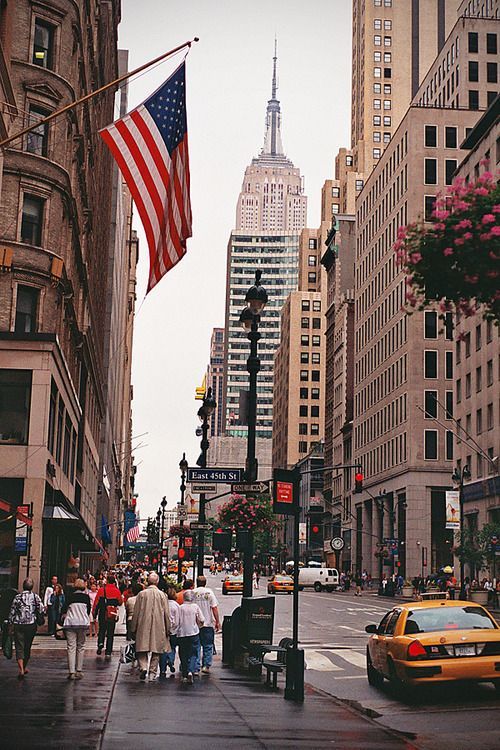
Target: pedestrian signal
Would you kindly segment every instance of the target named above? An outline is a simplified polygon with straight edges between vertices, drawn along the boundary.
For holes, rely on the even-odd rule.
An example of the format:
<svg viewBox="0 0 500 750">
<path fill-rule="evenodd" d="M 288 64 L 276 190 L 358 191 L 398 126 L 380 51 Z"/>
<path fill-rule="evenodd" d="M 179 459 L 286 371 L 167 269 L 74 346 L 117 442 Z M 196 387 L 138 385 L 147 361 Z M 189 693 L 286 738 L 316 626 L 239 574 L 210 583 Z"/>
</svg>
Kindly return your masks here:
<svg viewBox="0 0 500 750">
<path fill-rule="evenodd" d="M 178 558 L 182 560 L 185 556 L 186 552 L 183 547 L 178 550 Z"/>
<path fill-rule="evenodd" d="M 357 472 L 355 475 L 355 486 L 353 492 L 353 494 L 357 494 L 362 492 L 363 488 L 363 484 L 364 476 L 362 473 Z"/>
</svg>

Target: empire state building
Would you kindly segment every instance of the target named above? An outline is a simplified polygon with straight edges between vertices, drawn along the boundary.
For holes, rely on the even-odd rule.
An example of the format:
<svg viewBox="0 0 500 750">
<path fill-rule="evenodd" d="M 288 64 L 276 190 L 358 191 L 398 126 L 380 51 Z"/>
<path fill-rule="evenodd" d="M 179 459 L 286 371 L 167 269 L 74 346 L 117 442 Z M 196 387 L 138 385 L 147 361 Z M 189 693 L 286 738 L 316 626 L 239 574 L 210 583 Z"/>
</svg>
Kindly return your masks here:
<svg viewBox="0 0 500 750">
<path fill-rule="evenodd" d="M 260 327 L 262 338 L 259 344 L 261 370 L 258 376 L 257 438 L 272 438 L 274 355 L 280 341 L 280 313 L 286 298 L 298 285 L 299 234 L 306 224 L 307 214 L 307 199 L 303 192 L 303 180 L 299 170 L 285 154 L 282 143 L 280 102 L 277 98 L 277 57 L 275 48 L 271 93 L 267 106 L 264 143 L 260 153 L 246 168 L 242 188 L 237 202 L 236 224 L 228 243 L 225 329 L 225 381 L 224 385 L 225 435 L 244 438 L 247 433 L 243 403 L 239 393 L 249 388 L 246 362 L 249 352 L 249 343 L 239 323 L 239 315 L 245 304 L 245 294 L 254 281 L 255 270 L 262 270 L 262 282 L 269 294 L 269 301 L 262 315 Z"/>
</svg>

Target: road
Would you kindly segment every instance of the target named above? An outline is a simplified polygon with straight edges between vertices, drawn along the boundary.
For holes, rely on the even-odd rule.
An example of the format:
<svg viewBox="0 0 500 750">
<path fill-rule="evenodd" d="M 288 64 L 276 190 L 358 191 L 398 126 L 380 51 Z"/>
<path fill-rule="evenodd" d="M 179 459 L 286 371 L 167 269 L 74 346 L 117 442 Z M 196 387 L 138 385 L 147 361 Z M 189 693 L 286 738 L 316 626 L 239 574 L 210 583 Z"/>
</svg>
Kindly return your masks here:
<svg viewBox="0 0 500 750">
<path fill-rule="evenodd" d="M 430 686 L 407 701 L 396 700 L 387 684 L 381 689 L 371 687 L 366 680 L 365 659 L 367 636 L 364 629 L 367 624 L 379 622 L 384 614 L 392 606 L 370 593 L 365 593 L 359 598 L 350 593 L 320 593 L 304 591 L 300 595 L 300 617 L 299 638 L 301 646 L 305 651 L 306 668 L 306 682 L 336 697 L 388 727 L 406 734 L 423 750 L 442 750 L 445 745 L 458 750 L 498 750 L 500 746 L 500 698 L 491 685 L 487 683 L 475 686 Z M 292 595 L 276 595 L 276 609 L 274 639 L 277 643 L 283 637 L 291 635 L 292 610 Z M 221 596 L 221 578 L 208 576 L 208 583 L 215 591 L 220 603 L 221 615 L 230 614 L 239 603 L 240 595 Z M 266 595 L 266 579 L 262 577 L 257 595 Z"/>
</svg>

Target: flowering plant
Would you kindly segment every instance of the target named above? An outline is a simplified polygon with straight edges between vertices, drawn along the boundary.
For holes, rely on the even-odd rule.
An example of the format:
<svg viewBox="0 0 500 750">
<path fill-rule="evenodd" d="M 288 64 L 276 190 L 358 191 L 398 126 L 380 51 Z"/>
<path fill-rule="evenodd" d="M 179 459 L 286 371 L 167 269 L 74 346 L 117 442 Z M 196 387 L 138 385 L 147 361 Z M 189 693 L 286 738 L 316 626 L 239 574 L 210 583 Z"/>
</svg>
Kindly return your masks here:
<svg viewBox="0 0 500 750">
<path fill-rule="evenodd" d="M 181 536 L 191 536 L 191 532 L 189 524 L 175 524 L 171 526 L 170 525 L 169 534 L 171 537 L 176 536 L 180 537 Z"/>
<path fill-rule="evenodd" d="M 438 302 L 441 313 L 454 310 L 468 317 L 476 313 L 482 304 L 484 318 L 500 323 L 500 292 L 499 283 L 500 239 L 500 187 L 491 173 L 485 172 L 474 182 L 467 183 L 461 178 L 456 179 L 447 194 L 438 195 L 435 203 L 430 226 L 421 222 L 400 228 L 394 248 L 398 261 L 408 271 L 406 301 L 410 308 L 422 310 L 427 305 Z"/>
<path fill-rule="evenodd" d="M 236 529 L 245 529 L 262 531 L 269 530 L 274 527 L 275 522 L 270 501 L 268 496 L 263 495 L 253 498 L 248 498 L 237 494 L 233 494 L 230 500 L 219 509 L 218 520 L 221 526 L 227 526 Z"/>
</svg>

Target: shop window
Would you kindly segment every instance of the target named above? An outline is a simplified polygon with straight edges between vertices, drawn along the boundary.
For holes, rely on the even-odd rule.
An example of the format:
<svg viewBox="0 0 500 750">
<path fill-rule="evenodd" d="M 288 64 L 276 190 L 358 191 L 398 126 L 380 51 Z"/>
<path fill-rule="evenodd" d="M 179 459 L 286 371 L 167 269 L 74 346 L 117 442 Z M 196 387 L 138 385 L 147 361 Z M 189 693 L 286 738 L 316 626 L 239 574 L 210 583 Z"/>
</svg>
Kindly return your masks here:
<svg viewBox="0 0 500 750">
<path fill-rule="evenodd" d="M 26 445 L 28 441 L 30 408 L 32 375 L 30 370 L 1 369 L 0 374 L 0 444 L 16 444 Z"/>
</svg>

